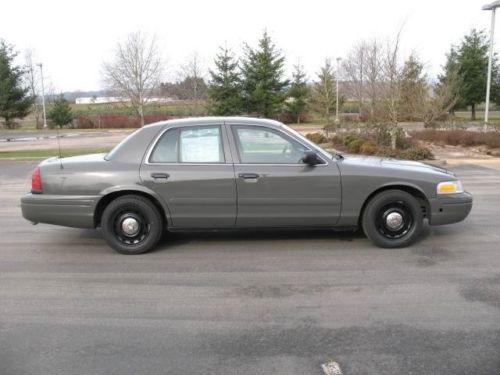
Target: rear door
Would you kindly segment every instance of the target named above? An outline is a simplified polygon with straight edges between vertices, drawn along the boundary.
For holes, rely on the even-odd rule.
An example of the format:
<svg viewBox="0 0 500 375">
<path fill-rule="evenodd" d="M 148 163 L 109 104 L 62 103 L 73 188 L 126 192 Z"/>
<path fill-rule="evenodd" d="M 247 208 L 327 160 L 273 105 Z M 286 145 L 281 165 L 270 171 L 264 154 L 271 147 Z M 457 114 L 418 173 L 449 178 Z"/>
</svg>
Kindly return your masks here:
<svg viewBox="0 0 500 375">
<path fill-rule="evenodd" d="M 140 173 L 143 184 L 153 190 L 163 198 L 167 205 L 170 212 L 171 226 L 181 228 L 209 228 L 234 226 L 236 217 L 236 191 L 232 159 L 229 151 L 227 135 L 223 123 L 207 125 L 186 125 L 170 127 L 163 132 L 151 148 L 141 168 Z"/>
<path fill-rule="evenodd" d="M 322 157 L 324 163 L 314 166 L 307 165 L 301 162 L 304 151 L 311 148 L 278 127 L 270 127 L 259 125 L 246 125 L 230 124 L 229 129 L 231 144 L 235 158 L 235 174 L 238 197 L 238 211 L 236 225 L 240 227 L 284 226 L 333 226 L 340 216 L 341 194 L 340 173 L 335 161 Z"/>
</svg>

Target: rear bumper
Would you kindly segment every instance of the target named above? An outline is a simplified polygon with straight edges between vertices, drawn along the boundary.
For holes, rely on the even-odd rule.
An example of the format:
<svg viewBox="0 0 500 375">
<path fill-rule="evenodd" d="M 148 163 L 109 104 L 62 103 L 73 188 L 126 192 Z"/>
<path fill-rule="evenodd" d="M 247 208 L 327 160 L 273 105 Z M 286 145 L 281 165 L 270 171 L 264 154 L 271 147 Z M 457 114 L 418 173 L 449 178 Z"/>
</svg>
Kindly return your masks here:
<svg viewBox="0 0 500 375">
<path fill-rule="evenodd" d="M 435 198 L 429 200 L 430 206 L 430 214 L 429 221 L 430 225 L 439 225 L 455 223 L 464 220 L 470 212 L 472 208 L 473 198 L 470 193 L 464 192 L 465 193 L 456 194 Z"/>
<path fill-rule="evenodd" d="M 40 194 L 33 194 L 29 193 L 21 198 L 21 208 L 23 217 L 28 220 L 34 223 L 44 223 L 71 227 L 84 228 L 94 228 L 94 210 L 98 197 L 92 196 L 68 196 Z"/>
</svg>

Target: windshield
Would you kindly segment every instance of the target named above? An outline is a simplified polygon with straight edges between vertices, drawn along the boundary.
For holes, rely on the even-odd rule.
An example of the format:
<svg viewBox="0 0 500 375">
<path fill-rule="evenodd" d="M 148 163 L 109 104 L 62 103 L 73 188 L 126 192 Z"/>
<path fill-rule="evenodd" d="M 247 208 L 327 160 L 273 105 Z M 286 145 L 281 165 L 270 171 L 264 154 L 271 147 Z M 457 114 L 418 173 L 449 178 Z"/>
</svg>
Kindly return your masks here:
<svg viewBox="0 0 500 375">
<path fill-rule="evenodd" d="M 285 125 L 283 125 L 287 130 L 295 135 L 295 136 L 300 138 L 303 143 L 305 143 L 312 148 L 319 152 L 325 156 L 330 159 L 333 159 L 333 155 L 320 147 L 316 144 L 312 142 L 305 137 L 300 133 L 292 128 Z"/>
</svg>

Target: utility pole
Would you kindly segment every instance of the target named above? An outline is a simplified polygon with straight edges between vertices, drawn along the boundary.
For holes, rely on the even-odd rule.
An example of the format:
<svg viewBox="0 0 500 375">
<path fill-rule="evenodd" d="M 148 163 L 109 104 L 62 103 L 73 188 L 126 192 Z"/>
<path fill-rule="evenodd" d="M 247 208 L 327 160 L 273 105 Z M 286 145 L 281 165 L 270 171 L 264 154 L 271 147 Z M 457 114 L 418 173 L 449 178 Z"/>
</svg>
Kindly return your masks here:
<svg viewBox="0 0 500 375">
<path fill-rule="evenodd" d="M 47 128 L 46 113 L 45 99 L 44 84 L 43 71 L 43 67 L 42 63 L 40 63 L 36 65 L 38 65 L 40 69 L 41 78 L 42 92 L 42 98 L 43 116 L 43 122 L 44 120 L 43 128 L 45 129 Z"/>
<path fill-rule="evenodd" d="M 491 86 L 491 74 L 493 53 L 494 39 L 495 22 L 496 8 L 500 7 L 500 1 L 495 1 L 490 4 L 484 5 L 481 9 L 491 11 L 491 25 L 490 30 L 489 53 L 488 65 L 487 76 L 487 82 L 486 93 L 485 106 L 484 125 L 484 129 L 487 130 L 489 119 L 490 90 Z"/>
</svg>

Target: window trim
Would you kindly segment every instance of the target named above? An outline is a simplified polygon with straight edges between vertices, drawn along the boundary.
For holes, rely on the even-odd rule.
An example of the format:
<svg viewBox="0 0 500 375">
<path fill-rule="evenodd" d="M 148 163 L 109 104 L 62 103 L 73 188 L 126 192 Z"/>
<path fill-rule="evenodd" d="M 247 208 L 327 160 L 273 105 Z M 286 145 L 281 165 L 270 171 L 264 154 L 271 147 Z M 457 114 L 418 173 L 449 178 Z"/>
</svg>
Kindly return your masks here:
<svg viewBox="0 0 500 375">
<path fill-rule="evenodd" d="M 267 163 L 243 163 L 241 157 L 239 143 L 239 139 L 237 133 L 237 128 L 262 128 L 273 133 L 277 134 L 287 140 L 291 140 L 303 146 L 306 150 L 311 151 L 315 151 L 318 155 L 319 159 L 323 162 L 314 166 L 315 167 L 323 167 L 328 165 L 328 162 L 324 159 L 323 155 L 319 153 L 308 145 L 302 142 L 286 132 L 276 128 L 270 127 L 265 125 L 255 124 L 244 124 L 232 123 L 228 124 L 236 152 L 237 154 L 238 162 L 233 163 L 244 166 L 308 166 L 304 163 L 279 163 L 275 162 Z"/>
<path fill-rule="evenodd" d="M 184 125 L 168 127 L 161 132 L 154 141 L 149 150 L 146 156 L 145 161 L 146 165 L 213 165 L 219 166 L 227 164 L 227 160 L 225 147 L 224 142 L 223 124 L 207 124 L 205 125 Z M 181 132 L 185 129 L 191 130 L 200 128 L 219 128 L 219 139 L 222 152 L 223 160 L 219 162 L 180 162 L 180 140 Z M 150 160 L 158 144 L 164 136 L 166 136 L 168 131 L 179 130 L 178 138 L 179 146 L 177 152 L 177 162 L 156 162 Z"/>
</svg>

